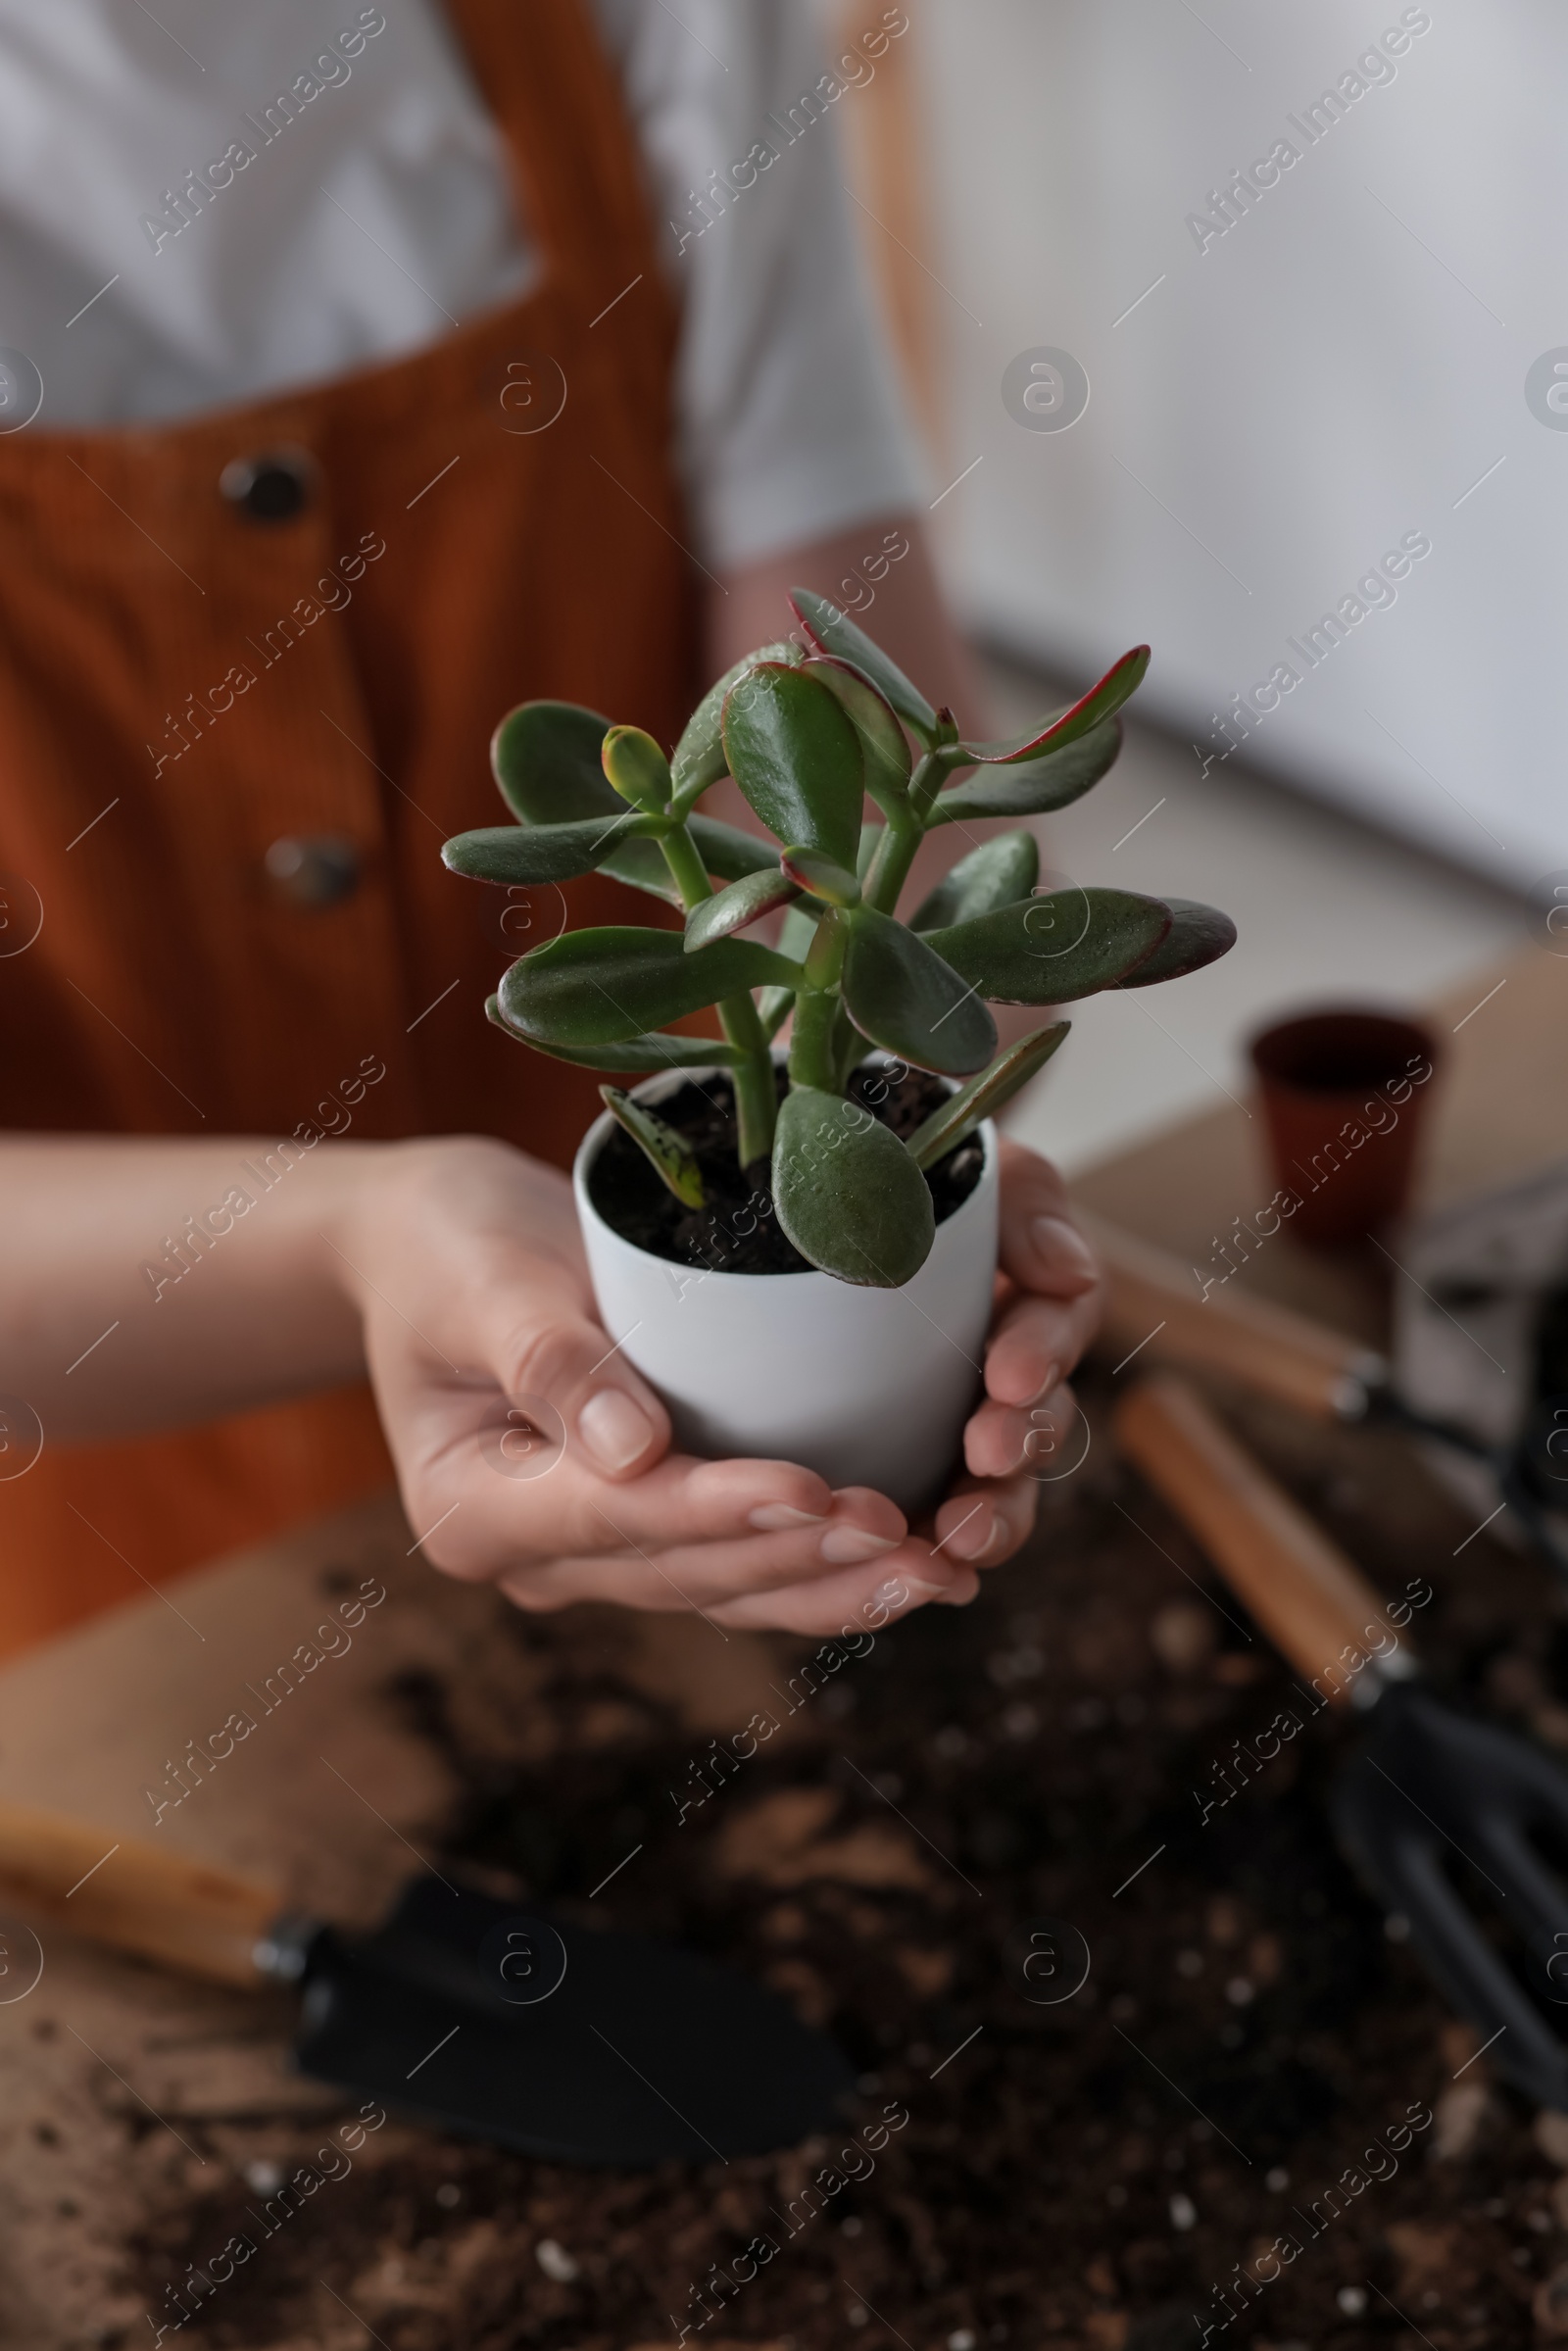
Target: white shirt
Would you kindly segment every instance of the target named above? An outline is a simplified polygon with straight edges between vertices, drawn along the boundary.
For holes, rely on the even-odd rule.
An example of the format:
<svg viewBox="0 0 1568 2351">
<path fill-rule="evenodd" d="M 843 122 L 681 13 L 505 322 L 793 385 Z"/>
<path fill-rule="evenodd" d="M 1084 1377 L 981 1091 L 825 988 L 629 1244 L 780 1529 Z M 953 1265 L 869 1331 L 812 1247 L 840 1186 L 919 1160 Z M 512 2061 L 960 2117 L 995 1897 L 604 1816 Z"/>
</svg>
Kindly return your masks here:
<svg viewBox="0 0 1568 2351">
<path fill-rule="evenodd" d="M 0 0 L 0 344 L 26 352 L 45 383 L 36 429 L 179 418 L 416 352 L 466 318 L 528 290 L 540 264 L 511 192 L 502 143 L 437 0 L 342 1 L 324 14 L 318 0 Z M 684 301 L 676 388 L 678 450 L 701 554 L 732 566 L 913 502 L 923 484 L 844 197 L 835 109 L 853 104 L 875 64 L 863 55 L 830 78 L 804 0 L 592 0 L 595 17 L 619 71 L 659 225 L 658 250 Z M 760 143 L 777 158 L 736 188 Z"/>
</svg>

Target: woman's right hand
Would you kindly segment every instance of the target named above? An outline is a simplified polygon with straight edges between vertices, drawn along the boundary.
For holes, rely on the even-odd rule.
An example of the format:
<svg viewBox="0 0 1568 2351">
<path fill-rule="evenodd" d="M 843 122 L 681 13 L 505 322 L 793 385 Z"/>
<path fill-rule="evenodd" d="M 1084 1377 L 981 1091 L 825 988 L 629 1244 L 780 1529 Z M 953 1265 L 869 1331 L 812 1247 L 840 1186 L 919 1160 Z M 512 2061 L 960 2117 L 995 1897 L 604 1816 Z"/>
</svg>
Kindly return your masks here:
<svg viewBox="0 0 1568 2351">
<path fill-rule="evenodd" d="M 366 1354 L 411 1524 L 432 1563 L 458 1578 L 495 1582 L 520 1608 L 546 1611 L 590 1598 L 650 1610 L 696 1609 L 717 1625 L 826 1636 L 849 1624 L 883 1624 L 933 1598 L 961 1604 L 978 1589 L 974 1570 L 927 1538 L 911 1538 L 896 1505 L 868 1488 L 834 1492 L 811 1470 L 779 1460 L 701 1460 L 672 1450 L 667 1411 L 598 1325 L 568 1180 L 499 1142 L 466 1138 L 369 1149 L 323 1229 L 329 1271 L 362 1316 Z"/>
</svg>

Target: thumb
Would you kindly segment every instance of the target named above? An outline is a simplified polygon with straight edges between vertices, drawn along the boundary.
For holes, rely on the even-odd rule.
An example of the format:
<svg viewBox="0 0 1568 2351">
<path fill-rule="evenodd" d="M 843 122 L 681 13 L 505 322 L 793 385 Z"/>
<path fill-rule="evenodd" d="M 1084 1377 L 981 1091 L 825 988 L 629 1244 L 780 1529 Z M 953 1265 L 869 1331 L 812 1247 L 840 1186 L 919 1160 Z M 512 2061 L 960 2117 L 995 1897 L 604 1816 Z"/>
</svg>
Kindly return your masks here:
<svg viewBox="0 0 1568 2351">
<path fill-rule="evenodd" d="M 595 1474 L 613 1480 L 628 1479 L 650 1468 L 669 1447 L 672 1433 L 667 1410 L 603 1329 L 578 1305 L 562 1298 L 547 1303 L 536 1297 L 502 1324 L 489 1367 L 512 1405 L 552 1441 L 578 1449 Z"/>
</svg>

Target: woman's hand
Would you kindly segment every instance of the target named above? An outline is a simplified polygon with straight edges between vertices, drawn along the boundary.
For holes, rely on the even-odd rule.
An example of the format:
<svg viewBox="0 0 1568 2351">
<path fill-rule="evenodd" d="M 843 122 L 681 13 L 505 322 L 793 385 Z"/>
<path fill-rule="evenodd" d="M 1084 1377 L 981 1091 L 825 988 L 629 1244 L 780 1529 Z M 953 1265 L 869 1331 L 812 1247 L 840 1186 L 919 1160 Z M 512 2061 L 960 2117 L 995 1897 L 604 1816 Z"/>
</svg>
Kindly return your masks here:
<svg viewBox="0 0 1568 2351">
<path fill-rule="evenodd" d="M 598 1325 L 566 1178 L 495 1142 L 467 1140 L 392 1147 L 376 1152 L 325 1234 L 347 1294 L 363 1317 L 367 1355 L 411 1524 L 432 1562 L 459 1578 L 495 1581 L 521 1608 L 543 1610 L 595 1598 L 652 1610 L 695 1608 L 718 1625 L 829 1634 L 852 1622 L 881 1624 L 934 1597 L 968 1596 L 971 1565 L 929 1538 L 911 1538 L 892 1501 L 865 1488 L 833 1493 L 814 1472 L 782 1461 L 695 1459 L 672 1450 L 666 1410 Z M 948 1501 L 938 1526 L 964 1516 Z"/>
<path fill-rule="evenodd" d="M 308 1151 L 237 1137 L 207 1142 L 20 1137 L 0 1140 L 0 1190 L 8 1210 L 0 1265 L 0 1347 L 9 1384 L 36 1411 L 52 1442 L 88 1442 L 186 1424 L 353 1381 L 368 1363 L 412 1524 L 433 1562 L 459 1577 L 493 1580 L 526 1609 L 596 1597 L 649 1609 L 698 1608 L 717 1624 L 829 1634 L 854 1621 L 874 1626 L 929 1600 L 972 1598 L 977 1569 L 1006 1558 L 1030 1530 L 1037 1479 L 1058 1460 L 1072 1406 L 1061 1385 L 1094 1328 L 1097 1279 L 1053 1169 L 1019 1146 L 1003 1144 L 1002 1272 L 985 1367 L 986 1397 L 966 1428 L 967 1478 L 917 1535 L 888 1498 L 863 1488 L 833 1493 L 814 1472 L 778 1460 L 701 1461 L 672 1451 L 666 1411 L 597 1323 L 567 1180 L 497 1142 L 322 1143 Z M 236 1201 L 241 1180 L 257 1198 L 193 1232 L 192 1202 Z M 184 1256 L 146 1260 L 159 1236 L 184 1232 Z M 256 1170 L 270 1149 L 275 1177 L 259 1186 Z"/>
<path fill-rule="evenodd" d="M 979 1590 L 974 1569 L 1000 1564 L 1019 1547 L 1033 1527 L 1040 1482 L 1069 1473 L 1080 1445 L 1081 1416 L 1066 1382 L 1098 1327 L 1102 1301 L 1101 1274 L 1088 1244 L 1073 1223 L 1064 1186 L 1051 1162 L 1006 1138 L 1002 1141 L 999 1297 L 984 1359 L 985 1397 L 965 1427 L 964 1451 L 967 1472 L 936 1515 L 938 1555 L 969 1568 L 963 1587 L 946 1596 L 957 1604 Z"/>
<path fill-rule="evenodd" d="M 696 1608 L 719 1624 L 828 1634 L 873 1603 L 893 1616 L 934 1598 L 961 1603 L 978 1590 L 975 1570 L 1009 1557 L 1032 1527 L 1038 1481 L 1058 1457 L 1076 1412 L 1064 1383 L 1096 1327 L 1099 1298 L 1095 1261 L 1071 1223 L 1060 1179 L 1047 1162 L 1015 1144 L 1003 1143 L 1001 1275 L 985 1365 L 986 1397 L 965 1429 L 966 1477 L 939 1508 L 933 1530 L 912 1536 L 892 1501 L 866 1488 L 834 1493 L 811 1470 L 777 1460 L 702 1461 L 671 1450 L 666 1410 L 598 1325 L 566 1178 L 496 1143 L 466 1141 L 400 1147 L 380 1154 L 333 1245 L 364 1321 L 368 1359 L 413 1526 L 434 1563 L 459 1577 L 495 1581 L 520 1607 L 545 1610 L 592 1597 L 647 1609 Z"/>
</svg>

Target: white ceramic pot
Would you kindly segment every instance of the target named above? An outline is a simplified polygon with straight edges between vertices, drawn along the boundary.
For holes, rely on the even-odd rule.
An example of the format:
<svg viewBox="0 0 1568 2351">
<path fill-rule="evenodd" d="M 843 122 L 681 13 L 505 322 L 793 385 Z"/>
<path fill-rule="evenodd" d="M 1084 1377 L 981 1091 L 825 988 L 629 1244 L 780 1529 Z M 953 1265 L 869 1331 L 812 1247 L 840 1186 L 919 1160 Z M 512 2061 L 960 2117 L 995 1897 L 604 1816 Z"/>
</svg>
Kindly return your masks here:
<svg viewBox="0 0 1568 2351">
<path fill-rule="evenodd" d="M 607 1112 L 590 1129 L 575 1159 L 574 1191 L 601 1319 L 620 1350 L 666 1401 L 682 1447 L 707 1456 L 789 1459 L 817 1470 L 834 1488 L 861 1484 L 885 1493 L 911 1516 L 937 1500 L 959 1457 L 962 1426 L 980 1391 L 983 1344 L 991 1313 L 999 1222 L 997 1135 L 989 1121 L 979 1131 L 986 1154 L 980 1181 L 956 1212 L 938 1224 L 930 1257 L 909 1283 L 897 1291 L 856 1287 L 816 1271 L 767 1275 L 690 1270 L 635 1247 L 604 1221 L 589 1199 L 588 1174 L 614 1125 Z M 708 1071 L 663 1074 L 633 1089 L 651 1106 Z"/>
</svg>

